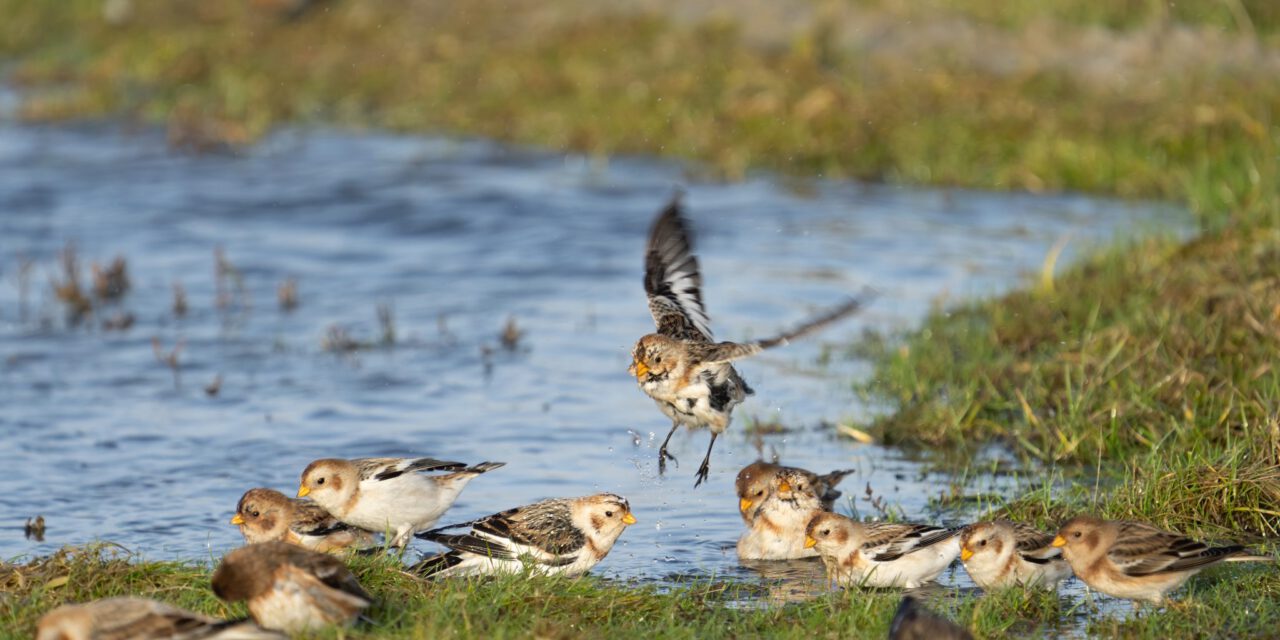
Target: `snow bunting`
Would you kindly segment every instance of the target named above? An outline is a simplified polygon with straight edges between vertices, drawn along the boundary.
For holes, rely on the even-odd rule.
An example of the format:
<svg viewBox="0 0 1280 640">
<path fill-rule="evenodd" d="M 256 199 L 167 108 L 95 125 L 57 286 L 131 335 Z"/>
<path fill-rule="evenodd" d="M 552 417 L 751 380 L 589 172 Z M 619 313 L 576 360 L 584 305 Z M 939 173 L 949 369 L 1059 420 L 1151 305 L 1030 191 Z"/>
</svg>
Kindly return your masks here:
<svg viewBox="0 0 1280 640">
<path fill-rule="evenodd" d="M 745 524 L 751 526 L 754 517 L 768 497 L 779 472 L 785 470 L 802 474 L 821 502 L 821 510 L 832 511 L 836 500 L 843 494 L 834 487 L 846 476 L 854 470 L 837 470 L 821 476 L 797 467 L 787 467 L 761 460 L 750 464 L 740 470 L 735 482 L 736 491 L 739 499 L 739 510 Z"/>
<path fill-rule="evenodd" d="M 637 522 L 626 500 L 617 495 L 605 493 L 579 498 L 546 500 L 501 512 L 475 521 L 441 528 L 417 536 L 449 547 L 451 551 L 425 559 L 412 569 L 424 577 L 432 577 L 520 572 L 527 567 L 541 574 L 575 576 L 583 575 L 604 558 L 627 526 Z M 471 525 L 470 533 L 448 534 L 443 531 Z"/>
<path fill-rule="evenodd" d="M 1108 521 L 1088 516 L 1079 516 L 1064 524 L 1052 542 L 1052 546 L 1061 548 L 1064 557 L 1079 578 L 1093 589 L 1114 597 L 1125 599 L 1161 604 L 1166 593 L 1180 586 L 1200 570 L 1220 562 L 1275 561 L 1273 557 L 1249 554 L 1243 545 L 1212 547 L 1179 534 L 1165 531 L 1144 523 L 1129 521 Z"/>
<path fill-rule="evenodd" d="M 736 543 L 739 560 L 781 560 L 816 557 L 819 553 L 804 544 L 806 528 L 813 516 L 822 511 L 822 504 L 809 479 L 814 475 L 801 469 L 782 467 L 773 473 L 767 495 L 757 508 L 749 498 L 739 502 L 744 515 L 749 511 L 752 517 L 747 530 Z"/>
<path fill-rule="evenodd" d="M 960 558 L 966 570 L 976 584 L 984 589 L 993 589 L 1011 585 L 1040 586 L 1053 590 L 1061 580 L 1071 576 L 1071 568 L 1061 556 L 1060 550 L 1051 546 L 1054 534 L 1043 532 L 1025 523 L 1017 523 L 1006 520 L 996 520 L 969 525 L 960 536 Z"/>
<path fill-rule="evenodd" d="M 935 579 L 959 555 L 958 535 L 964 527 L 942 528 L 928 525 L 891 523 L 862 523 L 834 513 L 820 512 L 808 523 L 805 546 L 817 549 L 831 577 L 839 583 L 876 587 L 918 587 Z"/>
<path fill-rule="evenodd" d="M 218 597 L 229 602 L 246 601 L 251 615 L 258 624 L 266 628 L 293 633 L 334 625 L 352 623 L 373 600 L 340 559 L 283 542 L 267 542 L 246 546 L 232 551 L 225 556 L 213 574 L 211 587 Z"/>
<path fill-rule="evenodd" d="M 266 488 L 253 488 L 242 495 L 230 524 L 238 526 L 247 544 L 274 541 L 283 541 L 317 551 L 332 552 L 354 547 L 363 548 L 373 545 L 373 535 L 369 532 L 341 522 L 313 501 L 290 498 L 279 492 Z"/>
<path fill-rule="evenodd" d="M 428 529 L 437 522 L 471 480 L 482 473 L 506 465 L 501 462 L 486 462 L 470 467 L 462 463 L 442 461 L 429 458 L 367 458 L 354 460 L 322 459 L 310 463 L 302 474 L 298 497 L 310 497 L 323 508 L 344 523 L 369 531 L 394 531 L 391 544 L 404 547 L 413 533 Z M 446 475 L 426 476 L 420 473 L 430 471 L 452 471 Z"/>
<path fill-rule="evenodd" d="M 154 600 L 130 597 L 115 597 L 86 603 L 61 606 L 45 614 L 37 624 L 36 640 L 284 640 L 284 635 L 265 630 L 246 620 L 226 621 L 188 611 Z"/>
<path fill-rule="evenodd" d="M 889 640 L 972 640 L 973 636 L 967 630 L 951 621 L 931 611 L 909 594 L 903 598 L 890 626 Z"/>
<path fill-rule="evenodd" d="M 788 342 L 856 312 L 862 303 L 852 300 L 789 332 L 769 339 L 746 343 L 714 342 L 701 295 L 701 277 L 697 260 L 693 253 L 693 239 L 677 195 L 653 222 L 647 245 L 644 286 L 657 331 L 642 337 L 635 345 L 628 371 L 635 376 L 640 387 L 672 422 L 672 427 L 659 451 L 659 470 L 664 472 L 666 459 L 676 459 L 667 452 L 669 441 L 680 425 L 711 430 L 712 437 L 705 456 L 697 472 L 695 487 L 705 481 L 709 472 L 709 459 L 716 438 L 728 428 L 733 409 L 753 392 L 732 365 L 733 361 Z"/>
</svg>

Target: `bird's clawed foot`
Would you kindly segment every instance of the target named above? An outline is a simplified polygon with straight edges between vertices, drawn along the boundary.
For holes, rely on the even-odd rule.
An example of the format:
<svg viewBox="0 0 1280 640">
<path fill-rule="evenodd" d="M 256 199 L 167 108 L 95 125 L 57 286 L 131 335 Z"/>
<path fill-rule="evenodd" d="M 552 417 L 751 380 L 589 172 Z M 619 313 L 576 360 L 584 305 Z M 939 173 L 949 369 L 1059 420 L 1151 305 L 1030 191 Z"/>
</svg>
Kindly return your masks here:
<svg viewBox="0 0 1280 640">
<path fill-rule="evenodd" d="M 678 468 L 678 461 L 675 456 L 671 455 L 667 450 L 665 443 L 659 452 L 659 475 L 665 474 L 666 468 L 666 463 L 669 458 Z"/>
<path fill-rule="evenodd" d="M 695 489 L 708 479 L 709 472 L 709 457 L 704 459 L 696 474 Z"/>
<path fill-rule="evenodd" d="M 708 479 L 709 471 L 709 460 L 716 440 L 719 434 L 713 431 L 707 451 L 696 475 L 695 489 Z"/>
</svg>

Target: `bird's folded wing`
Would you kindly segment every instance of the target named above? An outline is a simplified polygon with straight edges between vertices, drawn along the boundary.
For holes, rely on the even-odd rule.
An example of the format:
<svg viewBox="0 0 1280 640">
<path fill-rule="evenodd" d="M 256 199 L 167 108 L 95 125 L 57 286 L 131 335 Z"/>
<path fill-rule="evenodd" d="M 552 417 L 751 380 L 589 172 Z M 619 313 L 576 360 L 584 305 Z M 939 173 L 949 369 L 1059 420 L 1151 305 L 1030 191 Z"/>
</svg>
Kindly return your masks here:
<svg viewBox="0 0 1280 640">
<path fill-rule="evenodd" d="M 1211 551 L 1207 545 L 1184 536 L 1158 529 L 1142 523 L 1123 523 L 1118 533 L 1116 541 L 1107 551 L 1107 558 L 1126 575 L 1138 576 L 1198 567 L 1217 561 L 1220 556 L 1205 556 Z"/>
<path fill-rule="evenodd" d="M 322 583 L 347 595 L 362 600 L 367 605 L 373 602 L 373 598 L 362 586 L 343 561 L 332 556 L 312 552 L 304 554 L 294 554 L 290 562 L 283 565 L 293 578 L 303 573 L 311 574 Z"/>
<path fill-rule="evenodd" d="M 1024 560 L 1037 564 L 1045 564 L 1056 558 L 1061 557 L 1061 549 L 1051 545 L 1056 534 L 1044 532 L 1026 523 L 1014 523 L 1015 549 Z"/>
<path fill-rule="evenodd" d="M 315 536 L 322 536 L 345 531 L 359 530 L 336 519 L 323 508 L 316 503 L 304 500 L 294 500 L 294 517 L 289 528 L 298 535 Z"/>
<path fill-rule="evenodd" d="M 404 459 L 392 458 L 367 458 L 355 461 L 361 481 L 370 480 L 387 480 L 398 477 L 406 473 L 434 471 L 455 471 L 467 467 L 464 463 L 449 461 L 443 461 L 431 458 Z"/>
<path fill-rule="evenodd" d="M 953 537 L 961 531 L 962 527 L 945 528 L 923 525 L 877 523 L 868 526 L 869 540 L 862 546 L 873 560 L 882 562 L 895 560 L 906 554 L 929 547 Z"/>
<path fill-rule="evenodd" d="M 130 640 L 135 638 L 200 636 L 205 630 L 212 630 L 211 626 L 215 621 L 207 617 L 157 603 L 149 610 L 138 609 L 121 611 L 119 615 L 101 616 L 98 631 L 93 637 L 98 640 Z"/>
</svg>

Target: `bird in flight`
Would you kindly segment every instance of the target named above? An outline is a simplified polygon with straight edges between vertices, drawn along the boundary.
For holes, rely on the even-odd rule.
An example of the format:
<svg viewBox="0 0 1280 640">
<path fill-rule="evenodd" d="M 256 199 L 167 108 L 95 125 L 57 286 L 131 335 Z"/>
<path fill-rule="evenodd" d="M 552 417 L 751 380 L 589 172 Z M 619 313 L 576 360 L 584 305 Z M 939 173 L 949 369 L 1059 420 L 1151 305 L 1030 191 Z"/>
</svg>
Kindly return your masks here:
<svg viewBox="0 0 1280 640">
<path fill-rule="evenodd" d="M 788 332 L 768 339 L 749 342 L 714 342 L 702 296 L 702 280 L 697 259 L 693 252 L 693 236 L 677 195 L 658 215 L 650 231 L 646 251 L 644 285 L 656 331 L 640 338 L 633 350 L 629 373 L 636 377 L 639 386 L 672 422 L 672 427 L 659 451 L 659 472 L 665 472 L 666 460 L 676 460 L 667 450 L 672 435 L 682 424 L 692 428 L 709 428 L 712 435 L 706 454 L 696 474 L 695 488 L 707 479 L 711 452 L 717 437 L 728 428 L 734 408 L 753 392 L 731 363 L 812 332 L 858 311 L 862 305 L 862 300 L 852 299 Z"/>
</svg>

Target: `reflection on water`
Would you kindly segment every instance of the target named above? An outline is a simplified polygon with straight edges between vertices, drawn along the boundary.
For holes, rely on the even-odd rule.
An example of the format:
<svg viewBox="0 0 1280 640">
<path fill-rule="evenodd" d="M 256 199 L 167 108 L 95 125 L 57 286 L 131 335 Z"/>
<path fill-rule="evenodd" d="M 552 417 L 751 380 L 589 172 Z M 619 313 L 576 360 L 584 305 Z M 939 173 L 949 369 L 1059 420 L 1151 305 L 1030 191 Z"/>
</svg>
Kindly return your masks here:
<svg viewBox="0 0 1280 640">
<path fill-rule="evenodd" d="M 682 180 L 680 167 L 632 158 L 600 169 L 576 157 L 439 139 L 318 132 L 282 132 L 243 157 L 171 155 L 157 132 L 125 133 L 110 127 L 29 128 L 0 126 L 0 435 L 0 455 L 18 466 L 0 479 L 0 508 L 13 525 L 39 513 L 49 523 L 43 543 L 14 531 L 0 536 L 0 557 L 46 553 L 62 545 L 109 538 L 153 558 L 209 558 L 241 542 L 228 520 L 241 492 L 256 485 L 292 491 L 306 462 L 324 456 L 428 455 L 465 461 L 502 460 L 509 466 L 475 480 L 447 519 L 460 521 L 545 497 L 613 491 L 629 498 L 639 519 L 597 571 L 608 576 L 656 581 L 694 574 L 764 580 L 782 601 L 794 598 L 791 575 L 810 575 L 817 564 L 739 567 L 731 547 L 741 531 L 732 485 L 737 470 L 762 452 L 817 471 L 853 466 L 842 510 L 869 511 L 865 486 L 913 519 L 938 519 L 928 500 L 945 492 L 950 478 L 922 470 L 895 451 L 836 436 L 827 423 L 866 416 L 849 386 L 868 366 L 837 355 L 866 328 L 900 329 L 919 321 L 934 300 L 998 292 L 1039 267 L 1053 243 L 1069 236 L 1068 253 L 1169 211 L 1073 196 L 1035 197 L 820 182 L 802 196 L 765 177 L 737 184 L 688 186 L 687 205 L 698 232 L 708 308 L 718 337 L 740 339 L 768 335 L 871 285 L 881 293 L 868 312 L 817 337 L 744 361 L 739 368 L 758 393 L 741 407 L 732 431 L 718 443 L 709 486 L 693 490 L 693 471 L 706 445 L 706 432 L 673 438 L 680 465 L 658 478 L 655 449 L 669 424 L 626 373 L 632 341 L 651 329 L 641 284 L 643 241 L 652 216 Z M 134 285 L 127 297 L 77 328 L 68 327 L 47 283 L 59 276 L 56 254 L 73 241 L 85 264 L 126 256 Z M 277 286 L 296 277 L 299 307 L 286 313 L 276 305 Z M 513 348 L 503 349 L 499 336 L 511 316 L 524 334 Z M 104 331 L 101 320 L 128 312 L 135 320 L 126 331 Z M 378 305 L 388 308 L 395 346 L 382 345 Z M 787 429 L 751 438 L 748 424 L 777 422 Z M 182 318 L 173 314 L 174 287 L 180 284 L 190 310 Z M 176 349 L 177 372 L 156 360 Z M 221 278 L 214 273 L 216 248 L 225 252 Z M 958 570 L 943 576 L 944 584 L 967 583 Z M 23 279 L 18 266 L 25 257 L 37 266 Z M 1001 490 L 1001 479 L 988 477 L 980 490 Z"/>
</svg>

